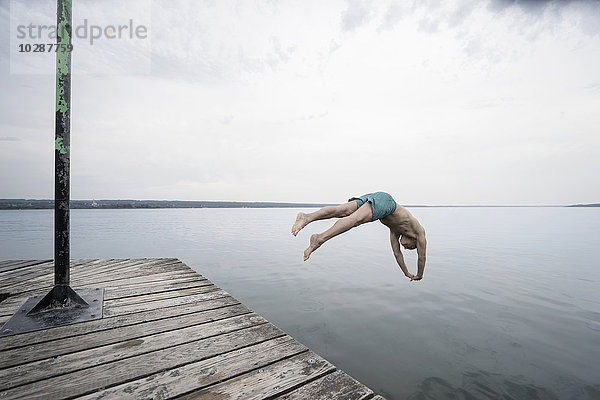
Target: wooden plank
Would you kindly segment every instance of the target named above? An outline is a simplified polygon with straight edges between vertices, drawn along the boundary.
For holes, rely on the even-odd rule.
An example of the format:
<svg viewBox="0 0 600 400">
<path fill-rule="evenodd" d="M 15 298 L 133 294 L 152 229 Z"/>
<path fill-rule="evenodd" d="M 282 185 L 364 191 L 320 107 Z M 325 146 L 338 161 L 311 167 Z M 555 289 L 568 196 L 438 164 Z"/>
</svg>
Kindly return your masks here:
<svg viewBox="0 0 600 400">
<path fill-rule="evenodd" d="M 194 287 L 207 286 L 213 284 L 209 281 L 190 274 L 189 277 L 161 280 L 154 282 L 143 282 L 141 283 L 137 280 L 131 280 L 113 283 L 114 286 L 104 286 L 102 282 L 96 282 L 98 286 L 105 288 L 105 300 L 113 299 L 123 297 L 130 297 L 143 294 L 165 292 L 181 286 L 181 282 L 185 282 L 190 287 Z M 4 301 L 0 305 L 0 316 L 12 315 L 28 298 L 38 296 L 43 296 L 50 290 L 52 286 L 48 286 L 45 290 L 12 294 Z M 80 289 L 88 288 L 93 285 L 77 283 L 71 285 L 76 291 Z"/>
<path fill-rule="evenodd" d="M 48 262 L 52 260 L 27 260 L 21 259 L 19 260 L 4 260 L 0 261 L 0 271 L 4 270 L 6 268 L 18 268 L 25 267 L 44 262 Z"/>
<path fill-rule="evenodd" d="M 251 313 L 210 322 L 152 335 L 147 335 L 131 340 L 56 357 L 0 370 L 0 390 L 5 390 L 30 383 L 116 361 L 146 353 L 201 340 L 209 337 L 221 335 L 268 323 L 265 319 L 256 314 Z M 245 334 L 249 331 L 243 331 L 232 335 L 224 336 L 220 339 L 230 341 L 241 334 Z"/>
<path fill-rule="evenodd" d="M 274 396 L 292 388 L 300 386 L 309 381 L 334 371 L 335 367 L 327 361 L 314 353 L 309 351 L 264 367 L 199 391 L 196 391 L 182 397 L 181 400 L 189 400 L 203 398 L 210 398 L 229 399 L 233 398 L 249 400 L 260 400 Z"/>
<path fill-rule="evenodd" d="M 227 292 L 221 289 L 219 289 L 214 291 L 181 297 L 140 303 L 120 305 L 121 304 L 113 304 L 113 301 L 109 300 L 104 302 L 103 309 L 103 316 L 107 317 L 130 314 L 162 308 L 172 307 L 178 305 L 187 304 L 227 297 L 230 295 Z M 11 316 L 0 317 L 0 324 L 3 325 Z"/>
<path fill-rule="evenodd" d="M 0 287 L 6 287 L 11 285 L 35 283 L 35 279 L 41 279 L 45 276 L 49 276 L 52 277 L 54 272 L 54 264 L 52 260 L 50 262 L 39 264 L 13 271 L 8 271 L 4 273 L 0 274 Z M 84 260 L 79 262 L 85 262 Z"/>
<path fill-rule="evenodd" d="M 0 260 L 0 268 L 2 268 L 4 266 L 13 264 L 22 262 L 27 260 Z"/>
<path fill-rule="evenodd" d="M 58 339 L 49 344 L 45 343 L 30 345 L 25 353 L 19 348 L 4 351 L 0 360 L 0 368 L 6 368 L 48 358 L 85 350 L 92 348 L 116 343 L 137 338 L 148 334 L 159 333 L 178 329 L 184 326 L 196 325 L 210 320 L 211 315 L 200 314 L 191 314 L 174 318 L 169 318 L 149 323 L 143 323 L 96 332 L 92 332 L 72 338 Z M 227 303 L 232 302 L 228 298 Z"/>
<path fill-rule="evenodd" d="M 71 274 L 80 277 L 104 274 L 115 271 L 127 271 L 136 272 L 136 276 L 146 275 L 150 272 L 164 272 L 166 268 L 171 271 L 192 271 L 190 268 L 177 259 L 169 258 L 164 259 L 124 259 L 96 260 L 92 259 L 86 260 L 71 260 Z M 18 282 L 30 284 L 39 283 L 39 278 L 42 278 L 53 275 L 53 260 L 43 260 L 41 261 L 22 261 L 28 263 L 34 263 L 35 265 L 15 271 L 0 273 L 0 286 Z M 38 278 L 37 280 L 33 280 L 33 278 Z"/>
<path fill-rule="evenodd" d="M 76 275 L 73 279 L 73 284 L 85 285 L 96 284 L 94 285 L 114 286 L 118 286 L 122 284 L 126 284 L 130 285 L 136 283 L 159 282 L 181 278 L 189 278 L 193 277 L 203 279 L 191 270 L 187 271 L 168 271 L 160 273 L 142 274 L 139 276 L 131 276 L 117 277 L 104 279 L 100 277 L 79 279 Z"/>
<path fill-rule="evenodd" d="M 0 274 L 0 279 L 4 279 L 11 278 L 19 280 L 25 277 L 31 278 L 46 274 L 53 274 L 54 270 L 54 260 L 45 260 L 44 262 L 35 264 L 18 270 L 5 272 Z M 72 269 L 97 262 L 101 262 L 104 263 L 112 261 L 110 260 L 79 259 L 75 260 L 71 260 L 71 265 Z"/>
<path fill-rule="evenodd" d="M 154 293 L 158 294 L 154 299 L 162 298 L 177 297 L 166 294 L 167 292 L 180 290 L 206 287 L 213 286 L 211 282 L 202 278 L 197 277 L 195 278 L 186 278 L 167 281 L 168 282 L 160 285 L 155 282 L 141 284 L 135 283 L 129 286 L 104 287 L 105 291 L 104 300 L 112 300 L 121 298 L 138 296 L 144 294 L 148 295 Z M 0 304 L 0 317 L 9 317 L 13 315 L 28 298 L 33 296 L 33 293 L 22 293 L 20 294 L 11 296 Z M 42 295 L 38 292 L 35 292 L 36 295 Z M 76 291 L 81 288 L 75 287 Z"/>
<path fill-rule="evenodd" d="M 54 270 L 53 263 L 41 264 L 44 269 L 39 271 L 35 270 L 31 270 L 23 271 L 19 274 L 9 274 L 1 278 L 0 279 L 0 287 L 2 287 L 6 290 L 12 293 L 27 290 L 33 290 L 41 287 L 45 288 L 48 286 L 52 286 L 54 281 Z M 78 263 L 85 263 L 85 260 L 71 262 L 76 265 Z"/>
<path fill-rule="evenodd" d="M 299 388 L 277 398 L 277 400 L 303 400 L 307 399 L 316 400 L 336 399 L 353 400 L 366 400 L 372 396 L 373 392 L 368 388 L 345 373 L 338 370 L 321 378 L 302 386 Z"/>
<path fill-rule="evenodd" d="M 143 323 L 147 323 L 172 318 L 183 318 L 189 314 L 218 309 L 220 313 L 227 313 L 229 307 L 243 307 L 247 312 L 251 311 L 232 297 L 225 297 L 214 300 L 180 305 L 127 315 L 106 318 L 67 326 L 63 326 L 41 331 L 31 332 L 0 338 L 0 351 L 20 348 L 37 344 L 44 348 L 54 345 L 47 343 L 56 340 L 70 338 L 91 333 L 96 333 Z M 205 314 L 208 318 L 212 314 Z"/>
<path fill-rule="evenodd" d="M 105 263 L 92 266 L 99 269 L 103 266 L 102 273 L 86 273 L 82 270 L 77 268 L 79 265 L 79 259 L 72 262 L 71 280 L 72 286 L 80 282 L 107 282 L 138 277 L 145 277 L 156 274 L 144 270 L 141 266 L 146 265 L 144 261 L 136 260 L 128 260 L 110 264 L 114 267 L 110 270 Z M 53 284 L 53 269 L 49 269 L 43 273 L 39 272 L 36 276 L 30 275 L 22 276 L 17 280 L 9 278 L 0 279 L 0 287 L 5 287 L 11 292 L 18 291 L 33 290 Z M 179 273 L 193 273 L 194 271 L 189 268 L 178 268 Z M 156 271 L 165 274 L 169 274 L 170 270 L 162 270 Z M 122 271 L 118 274 L 110 275 L 109 271 Z M 130 276 L 125 273 L 129 271 L 133 271 Z M 155 263 L 161 261 L 154 261 L 149 264 Z M 127 269 L 132 266 L 135 269 Z M 164 263 L 162 267 L 167 267 Z M 87 268 L 92 268 L 89 264 Z M 97 279 L 100 274 L 101 279 Z"/>
<path fill-rule="evenodd" d="M 113 265 L 108 268 L 80 269 L 74 271 L 75 276 L 82 278 L 98 277 L 99 276 L 106 280 L 107 277 L 116 276 L 120 279 L 127 277 L 135 277 L 157 273 L 172 272 L 194 272 L 188 267 L 179 261 L 170 259 L 158 259 L 154 260 L 149 260 L 135 264 L 117 265 Z"/>
<path fill-rule="evenodd" d="M 190 279 L 197 278 L 200 276 L 187 267 L 182 262 L 177 262 L 188 269 L 180 275 L 174 275 L 170 272 L 166 272 L 158 274 L 145 274 L 139 273 L 143 276 L 121 280 L 113 278 L 108 278 L 108 281 L 104 281 L 100 279 L 80 280 L 74 273 L 71 283 L 71 287 L 78 288 L 87 287 L 92 284 L 99 285 L 95 287 L 100 287 L 107 282 L 115 285 L 125 283 L 128 285 L 136 285 L 153 282 L 168 282 L 181 279 Z M 19 292 L 19 287 L 23 288 L 24 284 L 9 285 L 2 290 L 14 291 L 16 289 L 18 293 L 11 293 L 8 299 L 0 303 L 0 325 L 3 325 L 18 309 L 28 298 L 34 295 L 43 295 L 51 289 L 53 281 L 49 279 L 45 284 L 46 286 L 37 291 L 32 291 L 30 285 L 25 292 Z M 156 260 L 151 260 L 157 265 L 166 262 L 170 262 L 174 259 L 160 259 Z M 147 260 L 126 260 L 126 264 L 138 261 L 143 262 L 135 265 L 148 265 L 142 263 Z M 123 263 L 119 260 L 119 267 Z M 72 263 L 76 264 L 77 260 Z"/>
<path fill-rule="evenodd" d="M 142 294 L 158 293 L 197 287 L 210 286 L 214 284 L 207 279 L 196 276 L 198 277 L 175 279 L 164 282 L 158 286 L 156 282 L 140 283 L 132 285 L 104 286 L 105 290 L 105 298 L 106 300 L 131 296 L 136 296 Z"/>
<path fill-rule="evenodd" d="M 40 259 L 38 260 L 6 260 L 0 261 L 0 269 L 8 267 L 12 265 L 19 264 L 24 265 L 22 264 L 27 264 L 26 267 L 33 266 L 43 263 L 53 263 L 53 259 Z M 77 259 L 77 261 L 81 260 L 82 261 L 87 261 L 89 262 L 98 260 L 99 259 Z M 103 260 L 99 260 L 101 261 L 108 261 L 105 259 Z"/>
<path fill-rule="evenodd" d="M 188 296 L 207 293 L 222 290 L 213 285 L 209 285 L 196 288 L 175 290 L 171 291 L 157 293 L 153 293 L 135 296 L 131 296 L 113 299 L 105 300 L 105 305 L 112 307 L 123 307 L 129 305 L 139 304 L 161 300 L 182 298 Z"/>
<path fill-rule="evenodd" d="M 119 270 L 118 274 L 114 272 L 85 274 L 81 273 L 76 269 L 72 269 L 71 274 L 71 286 L 83 284 L 102 282 L 110 282 L 132 278 L 144 277 L 148 281 L 148 277 L 158 273 L 169 274 L 172 272 L 200 276 L 190 269 L 184 266 L 178 265 L 173 269 L 169 269 L 167 265 L 164 264 L 160 265 L 156 265 L 154 270 L 152 269 L 145 271 L 138 265 L 134 265 L 131 269 Z M 0 287 L 4 288 L 3 290 L 14 293 L 30 293 L 37 290 L 44 289 L 53 284 L 53 273 L 48 273 L 35 279 L 28 276 L 22 277 L 18 279 L 7 279 L 0 283 Z M 155 277 L 151 280 L 157 281 L 163 279 L 160 275 Z M 116 267 L 122 268 L 121 264 Z"/>
<path fill-rule="evenodd" d="M 72 278 L 77 277 L 81 278 L 98 276 L 99 274 L 107 276 L 110 276 L 116 272 L 132 270 L 136 270 L 140 273 L 142 273 L 144 264 L 149 262 L 145 260 L 135 259 L 127 259 L 123 260 L 113 260 L 108 263 L 102 263 L 103 260 L 98 260 L 98 262 L 94 264 L 89 264 L 82 266 L 76 266 L 71 269 Z"/>
<path fill-rule="evenodd" d="M 176 396 L 223 381 L 255 369 L 260 369 L 271 363 L 308 351 L 305 347 L 290 337 L 287 335 L 236 350 L 227 352 L 218 350 L 221 354 L 209 358 L 203 355 L 210 348 L 201 348 L 195 356 L 203 359 L 201 361 L 175 367 L 169 370 L 165 369 L 154 374 L 88 395 L 81 399 L 137 399 L 144 398 L 148 399 L 169 398 Z M 222 341 L 212 344 L 223 348 L 228 344 Z M 272 326 L 270 323 L 264 326 Z"/>
<path fill-rule="evenodd" d="M 143 266 L 150 267 L 163 264 L 167 261 L 178 265 L 181 270 L 192 270 L 181 262 L 177 262 L 172 259 L 113 259 L 109 260 L 71 260 L 71 278 L 79 276 L 83 277 L 88 276 L 115 271 L 125 271 L 132 267 L 131 271 L 137 271 L 137 276 L 145 274 Z M 10 279 L 14 282 L 25 283 L 32 285 L 44 283 L 48 277 L 52 277 L 54 273 L 53 268 L 53 261 L 48 264 L 39 265 L 16 274 L 11 274 L 11 277 L 0 276 L 0 285 L 7 285 L 6 279 Z"/>
<path fill-rule="evenodd" d="M 204 279 L 191 271 L 187 271 L 185 272 L 168 272 L 148 274 L 136 277 L 123 277 L 116 279 L 109 279 L 105 280 L 101 278 L 83 279 L 73 278 L 74 285 L 87 286 L 92 285 L 106 287 L 106 286 L 113 287 L 119 287 L 125 285 L 130 286 L 143 283 L 153 283 L 160 284 L 178 279 L 188 279 L 192 278 L 199 279 Z"/>
<path fill-rule="evenodd" d="M 181 272 L 168 272 L 148 274 L 142 274 L 136 277 L 95 277 L 81 278 L 75 274 L 72 275 L 70 283 L 72 287 L 102 287 L 108 285 L 114 286 L 121 284 L 130 284 L 166 281 L 176 279 L 198 277 L 192 270 Z M 3 289 L 13 294 L 30 293 L 37 290 L 43 292 L 52 287 L 53 283 L 53 279 L 51 275 L 47 275 L 46 279 L 42 279 L 30 285 L 22 282 L 4 285 Z"/>
<path fill-rule="evenodd" d="M 265 343 L 282 338 L 282 332 L 271 324 L 264 324 L 252 328 L 202 340 L 124 359 L 73 372 L 4 391 L 2 393 L 2 400 L 21 398 L 33 399 L 66 398 L 78 396 L 129 381 L 138 379 L 192 362 L 196 362 L 207 358 L 216 359 L 221 353 L 230 354 L 236 348 L 243 347 L 242 352 L 254 355 L 256 351 L 256 343 Z M 288 351 L 275 352 L 264 358 L 274 361 L 290 353 L 289 348 L 293 348 L 296 352 L 301 345 L 294 345 L 293 339 L 290 345 L 284 347 Z M 289 344 L 291 338 L 283 336 Z M 257 358 L 252 357 L 251 367 Z M 144 398 L 153 398 L 146 394 Z M 169 370 L 170 376 L 174 374 Z"/>
<path fill-rule="evenodd" d="M 131 271 L 139 273 L 144 273 L 156 271 L 163 272 L 166 270 L 171 270 L 184 269 L 189 270 L 190 268 L 176 259 L 160 259 L 132 259 L 127 261 L 129 262 L 122 264 L 114 264 L 101 268 L 82 268 L 76 269 L 76 272 L 83 274 L 93 275 L 125 271 Z"/>
<path fill-rule="evenodd" d="M 102 287 L 108 290 L 127 288 L 132 289 L 139 287 L 164 287 L 173 283 L 184 282 L 209 282 L 206 279 L 192 273 L 178 274 L 176 275 L 172 273 L 164 273 L 125 279 L 105 282 L 103 281 L 92 282 L 88 281 L 77 282 L 77 287 L 89 287 L 93 286 L 98 287 Z"/>
<path fill-rule="evenodd" d="M 112 307 L 128 305 L 158 300 L 175 298 L 189 295 L 205 293 L 218 290 L 214 285 L 206 283 L 200 286 L 190 288 L 166 291 L 159 291 L 157 287 L 154 292 L 137 296 L 131 295 L 124 297 L 115 297 L 113 292 L 109 292 L 109 296 L 105 296 L 104 305 L 108 304 Z M 12 316 L 18 309 L 30 296 L 12 296 L 0 305 L 0 316 Z M 40 300 L 43 297 L 39 296 Z"/>
<path fill-rule="evenodd" d="M 19 269 L 32 266 L 39 264 L 51 262 L 53 260 L 16 260 L 12 261 L 8 261 L 0 262 L 0 273 L 4 273 L 8 271 L 14 272 Z"/>
<path fill-rule="evenodd" d="M 200 294 L 186 296 L 174 299 L 169 299 L 153 301 L 143 303 L 119 306 L 121 305 L 112 305 L 111 301 L 106 301 L 104 305 L 103 315 L 107 317 L 121 315 L 136 313 L 144 311 L 154 310 L 165 307 L 171 307 L 177 305 L 187 304 L 216 299 L 220 298 L 229 297 L 229 293 L 219 288 L 218 290 Z"/>
</svg>

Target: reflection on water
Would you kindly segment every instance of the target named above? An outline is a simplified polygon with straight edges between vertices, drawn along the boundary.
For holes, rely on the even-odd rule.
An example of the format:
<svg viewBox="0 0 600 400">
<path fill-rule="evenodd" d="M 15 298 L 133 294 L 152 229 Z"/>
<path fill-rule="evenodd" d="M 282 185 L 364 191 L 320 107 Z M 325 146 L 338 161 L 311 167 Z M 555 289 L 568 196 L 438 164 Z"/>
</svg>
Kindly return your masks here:
<svg viewBox="0 0 600 400">
<path fill-rule="evenodd" d="M 481 371 L 476 372 L 468 372 L 463 374 L 462 381 L 459 386 L 455 386 L 441 378 L 431 377 L 424 379 L 418 386 L 416 391 L 406 399 L 411 400 L 428 400 L 449 399 L 464 400 L 487 399 L 494 400 L 501 399 L 505 400 L 518 399 L 545 400 L 576 399 L 600 399 L 600 384 L 594 385 L 570 386 L 569 393 L 565 393 L 560 397 L 545 388 L 534 385 L 525 376 L 509 376 Z"/>
<path fill-rule="evenodd" d="M 378 223 L 366 224 L 328 242 L 311 256 L 309 262 L 302 262 L 302 254 L 311 233 L 324 231 L 332 221 L 319 221 L 307 227 L 295 238 L 289 232 L 298 209 L 72 210 L 72 257 L 82 258 L 178 257 L 303 343 L 389 399 L 600 399 L 600 269 L 600 209 L 552 208 L 412 208 L 412 212 L 426 228 L 428 239 L 428 261 L 423 282 L 408 282 L 394 262 L 386 227 Z M 52 258 L 52 211 L 0 211 L 0 258 Z M 405 260 L 413 272 L 416 267 L 416 253 L 405 252 Z"/>
</svg>

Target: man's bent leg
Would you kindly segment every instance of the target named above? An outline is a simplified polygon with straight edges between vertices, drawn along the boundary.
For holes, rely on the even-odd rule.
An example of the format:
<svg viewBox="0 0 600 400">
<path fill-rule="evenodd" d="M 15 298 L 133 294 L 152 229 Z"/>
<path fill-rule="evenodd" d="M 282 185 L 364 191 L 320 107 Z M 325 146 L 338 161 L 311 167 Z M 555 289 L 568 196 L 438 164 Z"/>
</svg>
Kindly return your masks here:
<svg viewBox="0 0 600 400">
<path fill-rule="evenodd" d="M 338 220 L 334 225 L 324 232 L 320 234 L 313 234 L 310 238 L 310 242 L 309 246 L 304 253 L 304 262 L 308 259 L 313 251 L 315 250 L 328 240 L 355 227 L 367 222 L 371 222 L 373 214 L 371 203 L 365 203 L 353 213 Z"/>
<path fill-rule="evenodd" d="M 336 206 L 326 206 L 315 212 L 306 214 L 302 212 L 298 213 L 296 220 L 292 228 L 292 233 L 295 237 L 298 232 L 311 222 L 319 220 L 334 218 L 340 218 L 348 216 L 355 212 L 357 209 L 357 204 L 355 200 L 347 203 Z"/>
</svg>

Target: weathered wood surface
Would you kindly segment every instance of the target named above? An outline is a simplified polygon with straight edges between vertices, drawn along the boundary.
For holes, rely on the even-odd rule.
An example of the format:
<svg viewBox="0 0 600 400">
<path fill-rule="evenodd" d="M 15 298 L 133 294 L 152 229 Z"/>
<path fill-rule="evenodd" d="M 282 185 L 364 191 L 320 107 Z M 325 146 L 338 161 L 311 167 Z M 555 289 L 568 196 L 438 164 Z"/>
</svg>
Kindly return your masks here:
<svg viewBox="0 0 600 400">
<path fill-rule="evenodd" d="M 166 399 L 170 398 L 197 399 L 337 399 L 354 400 L 383 399 L 366 387 L 314 353 L 178 260 L 155 259 L 73 260 L 71 266 L 72 286 L 76 289 L 105 287 L 103 319 L 0 338 L 0 399 L 58 399 L 67 398 L 104 399 Z M 53 285 L 53 262 L 46 260 L 0 261 L 0 293 L 9 293 L 9 297 L 0 302 L 0 323 L 4 323 L 31 295 L 43 296 Z"/>
<path fill-rule="evenodd" d="M 348 375 L 340 371 L 336 371 L 301 387 L 293 391 L 277 398 L 281 400 L 297 400 L 327 398 L 338 398 L 348 400 L 361 400 L 369 398 L 373 393 L 366 387 Z"/>
</svg>

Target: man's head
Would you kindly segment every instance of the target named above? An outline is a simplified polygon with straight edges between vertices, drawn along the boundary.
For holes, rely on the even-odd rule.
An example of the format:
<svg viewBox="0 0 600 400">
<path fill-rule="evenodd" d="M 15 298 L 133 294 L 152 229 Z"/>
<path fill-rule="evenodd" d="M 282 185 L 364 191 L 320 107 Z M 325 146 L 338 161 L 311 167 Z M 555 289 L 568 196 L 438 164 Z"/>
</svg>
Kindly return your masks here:
<svg viewBox="0 0 600 400">
<path fill-rule="evenodd" d="M 401 245 L 406 249 L 411 250 L 416 249 L 417 245 L 417 240 L 414 238 L 404 235 L 403 234 L 400 240 Z"/>
</svg>

